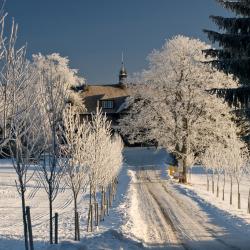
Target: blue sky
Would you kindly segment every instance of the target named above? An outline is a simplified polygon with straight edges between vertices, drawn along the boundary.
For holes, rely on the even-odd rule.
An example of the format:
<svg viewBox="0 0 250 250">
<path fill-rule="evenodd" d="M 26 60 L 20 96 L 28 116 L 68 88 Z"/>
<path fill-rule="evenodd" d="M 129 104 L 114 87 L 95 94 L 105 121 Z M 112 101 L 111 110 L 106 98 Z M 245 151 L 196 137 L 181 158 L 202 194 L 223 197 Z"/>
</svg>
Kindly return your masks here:
<svg viewBox="0 0 250 250">
<path fill-rule="evenodd" d="M 124 51 L 125 64 L 129 73 L 137 72 L 147 67 L 147 62 L 146 57 L 154 48 L 159 49 L 163 44 L 165 40 L 170 38 L 175 35 L 181 34 L 197 38 L 208 41 L 202 31 L 203 28 L 217 29 L 209 19 L 209 15 L 228 15 L 229 13 L 221 7 L 213 0 L 7 0 L 5 9 L 9 13 L 7 22 L 11 22 L 11 17 L 14 17 L 19 26 L 18 45 L 28 43 L 28 57 L 35 53 L 40 53 L 46 54 L 57 52 L 64 56 L 69 56 L 71 67 L 79 69 L 80 74 L 86 78 L 88 83 L 105 84 L 117 83 L 122 51 Z"/>
</svg>

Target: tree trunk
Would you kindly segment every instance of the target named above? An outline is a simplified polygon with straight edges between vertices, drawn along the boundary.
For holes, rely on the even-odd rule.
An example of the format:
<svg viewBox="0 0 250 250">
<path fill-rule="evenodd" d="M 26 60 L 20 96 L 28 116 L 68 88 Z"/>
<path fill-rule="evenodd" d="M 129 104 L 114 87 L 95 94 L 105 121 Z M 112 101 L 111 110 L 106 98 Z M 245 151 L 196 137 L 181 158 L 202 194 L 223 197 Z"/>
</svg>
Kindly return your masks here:
<svg viewBox="0 0 250 250">
<path fill-rule="evenodd" d="M 79 220 L 78 216 L 77 201 L 77 197 L 78 196 L 74 195 L 74 209 L 75 225 L 75 241 L 79 241 L 80 239 L 78 238 L 79 234 Z"/>
<path fill-rule="evenodd" d="M 248 202 L 248 211 L 246 212 L 250 213 L 250 189 L 249 189 Z"/>
<path fill-rule="evenodd" d="M 237 181 L 238 191 L 238 209 L 241 209 L 241 205 L 240 192 L 240 185 L 239 181 Z"/>
<path fill-rule="evenodd" d="M 88 218 L 87 221 L 87 232 L 89 232 L 90 219 L 91 205 L 89 204 Z"/>
<path fill-rule="evenodd" d="M 53 208 L 52 203 L 53 203 L 52 199 L 52 195 L 50 195 L 49 198 L 49 206 L 50 222 L 50 228 L 49 226 L 50 230 L 49 228 L 50 232 L 49 231 L 50 238 L 50 244 L 53 244 Z"/>
<path fill-rule="evenodd" d="M 111 208 L 112 204 L 112 195 L 111 186 L 112 188 L 111 183 L 108 188 L 109 192 L 109 205 Z"/>
<path fill-rule="evenodd" d="M 106 190 L 104 187 L 104 194 L 103 198 L 104 206 L 104 216 L 106 216 Z"/>
<path fill-rule="evenodd" d="M 223 184 L 223 188 L 222 197 L 223 202 L 224 200 L 225 196 L 224 198 L 225 192 L 225 174 L 224 172 Z"/>
<path fill-rule="evenodd" d="M 212 173 L 212 192 L 214 195 L 214 173 Z"/>
<path fill-rule="evenodd" d="M 187 170 L 186 159 L 184 159 L 183 162 L 183 169 L 182 178 L 181 182 L 183 183 L 187 183 Z"/>
<path fill-rule="evenodd" d="M 117 191 L 118 179 L 118 177 L 116 177 L 114 181 L 114 198 L 113 198 L 115 201 Z"/>
<path fill-rule="evenodd" d="M 207 183 L 207 191 L 209 191 L 209 180 L 208 171 L 206 171 Z"/>
<path fill-rule="evenodd" d="M 25 192 L 23 187 L 21 187 L 21 195 L 22 205 L 22 209 L 23 225 L 24 234 L 25 244 L 25 250 L 28 250 L 29 246 L 28 248 L 28 239 L 27 226 L 26 213 L 25 196 Z"/>
<path fill-rule="evenodd" d="M 106 209 L 108 210 L 106 211 L 107 216 L 109 216 L 109 200 L 108 197 L 106 198 Z M 108 196 L 108 195 L 107 195 Z"/>
<path fill-rule="evenodd" d="M 90 194 L 89 200 L 89 204 L 92 204 L 92 188 L 90 184 L 90 191 L 89 196 Z"/>
<path fill-rule="evenodd" d="M 189 132 L 188 134 L 189 128 L 189 122 L 187 117 L 183 117 L 183 130 L 187 132 L 185 137 L 183 138 L 182 149 L 182 154 L 184 155 L 183 160 L 183 171 L 182 182 L 186 184 L 187 182 L 187 171 L 188 166 L 187 162 L 189 153 Z"/>
<path fill-rule="evenodd" d="M 93 204 L 91 204 L 90 207 L 91 208 L 90 213 L 90 224 L 91 232 L 93 232 Z"/>
<path fill-rule="evenodd" d="M 99 224 L 99 206 L 97 201 L 95 204 L 95 209 L 96 219 L 95 217 L 96 221 L 96 225 L 98 228 Z"/>
<path fill-rule="evenodd" d="M 114 201 L 115 193 L 115 180 L 113 180 L 112 185 L 112 201 Z"/>
<path fill-rule="evenodd" d="M 230 205 L 232 205 L 232 184 L 233 186 L 232 179 L 232 175 L 230 178 Z"/>
<path fill-rule="evenodd" d="M 102 187 L 101 190 L 101 215 L 100 218 L 101 216 L 100 220 L 103 221 L 104 219 L 104 187 Z"/>
<path fill-rule="evenodd" d="M 54 229 L 54 239 L 55 237 L 54 243 L 57 244 L 58 244 L 58 213 L 55 213 L 54 218 L 54 226 L 55 224 Z"/>
<path fill-rule="evenodd" d="M 89 231 L 89 227 L 90 225 L 90 230 L 92 233 L 93 229 L 93 213 L 92 198 L 92 187 L 90 183 L 90 190 L 89 205 L 89 209 L 88 218 L 88 222 L 87 231 Z"/>
<path fill-rule="evenodd" d="M 77 227 L 78 229 L 77 234 L 78 232 L 77 238 L 78 236 L 78 241 L 80 241 L 80 227 L 79 218 L 79 214 L 77 211 Z"/>
<path fill-rule="evenodd" d="M 93 204 L 94 208 L 94 214 L 95 226 L 98 226 L 97 218 L 98 216 L 97 201 L 96 194 L 96 190 L 95 188 L 93 193 L 94 201 L 94 206 Z"/>
<path fill-rule="evenodd" d="M 217 183 L 216 192 L 216 197 L 219 197 L 219 180 L 220 178 L 218 173 Z"/>
</svg>

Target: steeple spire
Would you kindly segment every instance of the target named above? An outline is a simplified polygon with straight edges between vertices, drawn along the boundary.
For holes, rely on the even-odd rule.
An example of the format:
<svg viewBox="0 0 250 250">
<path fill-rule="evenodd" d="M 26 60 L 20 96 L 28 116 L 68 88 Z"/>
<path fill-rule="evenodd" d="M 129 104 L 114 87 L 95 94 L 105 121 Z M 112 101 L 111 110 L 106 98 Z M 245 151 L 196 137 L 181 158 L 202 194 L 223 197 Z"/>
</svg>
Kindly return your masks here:
<svg viewBox="0 0 250 250">
<path fill-rule="evenodd" d="M 121 68 L 119 74 L 119 84 L 124 84 L 126 80 L 127 76 L 127 72 L 124 65 L 124 56 L 122 51 L 122 59 L 121 57 L 122 61 Z"/>
</svg>

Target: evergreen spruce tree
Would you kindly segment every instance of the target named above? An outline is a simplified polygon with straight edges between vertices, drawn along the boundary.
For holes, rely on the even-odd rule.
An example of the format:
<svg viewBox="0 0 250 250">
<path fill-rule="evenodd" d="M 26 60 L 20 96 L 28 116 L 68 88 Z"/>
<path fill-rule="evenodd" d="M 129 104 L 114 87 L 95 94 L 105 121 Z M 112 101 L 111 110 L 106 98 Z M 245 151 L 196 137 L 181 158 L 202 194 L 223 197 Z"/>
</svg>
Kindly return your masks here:
<svg viewBox="0 0 250 250">
<path fill-rule="evenodd" d="M 217 25 L 221 32 L 217 32 L 209 30 L 204 30 L 208 37 L 213 43 L 218 42 L 220 49 L 211 49 L 206 51 L 207 54 L 212 55 L 215 59 L 211 62 L 216 67 L 234 75 L 239 78 L 241 84 L 250 86 L 250 0 L 215 0 L 224 7 L 231 11 L 235 13 L 236 16 L 231 18 L 227 18 L 219 16 L 210 16 L 213 22 Z"/>
<path fill-rule="evenodd" d="M 219 47 L 218 49 L 211 49 L 204 51 L 214 59 L 211 62 L 215 67 L 228 73 L 232 74 L 240 80 L 240 87 L 235 89 L 216 89 L 211 91 L 220 97 L 224 98 L 229 104 L 235 108 L 239 108 L 236 112 L 237 116 L 236 123 L 241 129 L 240 135 L 248 142 L 248 146 L 250 150 L 250 133 L 249 129 L 250 111 L 249 107 L 250 99 L 250 0 L 215 0 L 225 8 L 234 13 L 235 16 L 226 18 L 219 16 L 210 16 L 211 20 L 219 27 L 220 32 L 209 30 L 204 30 L 210 40 L 214 43 L 218 43 Z"/>
</svg>

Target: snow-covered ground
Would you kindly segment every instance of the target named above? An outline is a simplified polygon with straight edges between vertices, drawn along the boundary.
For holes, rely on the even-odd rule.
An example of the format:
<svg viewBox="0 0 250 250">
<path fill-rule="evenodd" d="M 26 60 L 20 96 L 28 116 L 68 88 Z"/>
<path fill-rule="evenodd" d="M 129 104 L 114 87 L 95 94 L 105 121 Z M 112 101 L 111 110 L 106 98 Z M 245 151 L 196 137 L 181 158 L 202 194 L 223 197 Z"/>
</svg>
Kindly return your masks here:
<svg viewBox="0 0 250 250">
<path fill-rule="evenodd" d="M 143 148 L 129 148 L 124 150 L 124 164 L 120 176 L 117 197 L 108 217 L 94 233 L 86 233 L 87 203 L 87 197 L 83 197 L 79 204 L 81 215 L 81 242 L 76 244 L 73 240 L 73 206 L 69 189 L 61 192 L 55 201 L 54 212 L 59 212 L 59 245 L 50 247 L 47 243 L 48 239 L 48 203 L 44 191 L 35 189 L 35 183 L 30 182 L 27 193 L 27 205 L 31 205 L 31 212 L 35 245 L 35 250 L 50 249 L 64 250 L 77 249 L 110 249 L 114 250 L 161 249 L 249 249 L 250 243 L 249 233 L 250 229 L 249 217 L 246 212 L 244 198 L 245 194 L 242 194 L 242 210 L 237 211 L 235 199 L 234 204 L 228 211 L 228 199 L 221 204 L 220 198 L 206 192 L 206 181 L 204 175 L 192 174 L 192 185 L 181 185 L 171 180 L 167 175 L 167 165 L 171 163 L 171 157 L 163 150 L 159 150 Z M 20 201 L 14 183 L 15 174 L 8 160 L 1 160 L 0 165 L 0 250 L 6 250 L 23 249 L 22 228 Z M 248 193 L 247 187 L 242 189 L 242 193 Z M 228 188 L 225 195 L 228 197 Z"/>
<path fill-rule="evenodd" d="M 109 218 L 105 220 L 94 234 L 90 234 L 86 233 L 86 226 L 88 203 L 89 202 L 85 194 L 79 202 L 79 210 L 81 218 L 81 232 L 82 244 L 79 246 L 87 245 L 89 249 L 97 249 L 97 244 L 99 249 L 103 249 L 109 247 L 108 249 L 119 249 L 125 243 L 126 247 L 123 249 L 131 249 L 130 245 L 133 245 L 137 249 L 138 242 L 134 242 L 124 237 L 119 229 L 123 223 L 124 215 L 127 209 L 128 199 L 126 195 L 129 181 L 128 169 L 135 167 L 128 165 L 134 162 L 135 166 L 144 162 L 155 163 L 155 162 L 164 161 L 167 156 L 163 150 L 160 150 L 155 153 L 155 149 L 143 149 L 126 149 L 124 153 L 124 165 L 120 174 L 117 198 L 110 212 Z M 23 232 L 21 210 L 21 202 L 15 187 L 15 180 L 16 176 L 10 160 L 0 160 L 0 205 L 0 249 L 5 250 L 24 249 L 23 244 Z M 44 190 L 36 188 L 37 184 L 33 181 L 29 182 L 26 195 L 27 199 L 26 205 L 31 206 L 31 213 L 33 229 L 33 234 L 35 245 L 35 249 L 46 249 L 49 235 L 48 232 L 49 223 L 48 206 L 48 201 Z M 74 230 L 73 219 L 73 206 L 70 189 L 67 189 L 60 192 L 54 203 L 54 212 L 59 212 L 59 242 L 67 240 L 63 245 L 68 245 L 72 245 L 67 241 L 73 239 Z M 136 162 L 140 159 L 144 159 L 142 161 Z M 74 244 L 75 248 L 78 244 Z"/>
<path fill-rule="evenodd" d="M 211 183 L 212 185 L 211 177 L 209 177 L 210 186 L 209 191 L 207 191 L 206 176 L 203 168 L 199 166 L 192 167 L 192 175 L 188 175 L 188 179 L 189 185 L 182 186 L 185 190 L 188 195 L 194 195 L 203 199 L 207 203 L 228 213 L 228 219 L 229 221 L 232 217 L 236 217 L 242 220 L 246 223 L 250 224 L 250 214 L 247 213 L 248 199 L 249 192 L 250 186 L 250 182 L 249 178 L 243 177 L 240 185 L 241 205 L 241 209 L 236 208 L 238 207 L 237 185 L 235 179 L 233 181 L 233 203 L 234 204 L 230 205 L 230 181 L 229 177 L 226 178 L 225 193 L 225 198 L 223 202 L 222 197 L 222 187 L 223 177 L 220 177 L 219 188 L 219 198 L 216 197 L 216 187 L 217 181 L 215 176 L 215 194 L 212 193 L 212 188 Z"/>
<path fill-rule="evenodd" d="M 0 224 L 0 249 L 23 249 L 23 245 L 22 238 L 23 232 L 21 210 L 21 201 L 16 190 L 15 181 L 16 176 L 10 161 L 8 160 L 1 160 L 0 167 L 0 202 L 1 206 L 0 215 L 1 219 Z M 48 200 L 45 192 L 41 189 L 37 189 L 37 185 L 33 180 L 28 184 L 26 196 L 27 198 L 26 205 L 31 206 L 31 213 L 33 229 L 33 233 L 35 244 L 35 249 L 41 249 L 45 247 L 45 243 L 48 239 L 48 224 L 49 220 L 48 211 Z M 66 189 L 65 191 L 60 193 L 54 203 L 54 212 L 59 212 L 59 233 L 60 239 L 71 238 L 73 237 L 73 227 L 72 200 L 70 190 Z M 87 205 L 83 200 L 80 201 L 81 211 L 81 219 L 83 222 L 86 218 L 86 213 Z"/>
</svg>

